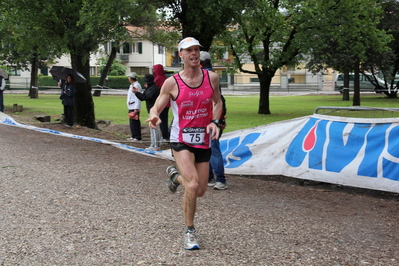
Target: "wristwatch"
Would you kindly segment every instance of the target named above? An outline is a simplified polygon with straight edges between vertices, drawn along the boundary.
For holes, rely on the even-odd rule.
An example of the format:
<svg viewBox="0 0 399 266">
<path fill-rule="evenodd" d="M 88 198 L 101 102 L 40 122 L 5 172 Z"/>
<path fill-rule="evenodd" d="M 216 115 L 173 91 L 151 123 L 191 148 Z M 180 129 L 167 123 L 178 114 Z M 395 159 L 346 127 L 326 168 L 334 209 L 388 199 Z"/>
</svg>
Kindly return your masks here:
<svg viewBox="0 0 399 266">
<path fill-rule="evenodd" d="M 211 124 L 212 123 L 216 124 L 217 127 L 220 127 L 220 123 L 218 119 L 213 119 L 215 120 L 211 120 Z"/>
</svg>

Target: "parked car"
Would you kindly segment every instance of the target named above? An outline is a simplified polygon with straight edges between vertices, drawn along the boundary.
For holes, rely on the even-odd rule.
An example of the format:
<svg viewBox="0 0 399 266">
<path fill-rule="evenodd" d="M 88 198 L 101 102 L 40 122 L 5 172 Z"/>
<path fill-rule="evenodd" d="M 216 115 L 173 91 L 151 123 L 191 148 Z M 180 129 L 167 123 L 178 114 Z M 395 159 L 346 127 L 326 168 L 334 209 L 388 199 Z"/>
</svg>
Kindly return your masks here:
<svg viewBox="0 0 399 266">
<path fill-rule="evenodd" d="M 359 75 L 360 89 L 360 91 L 373 91 L 377 93 L 381 93 L 385 91 L 387 91 L 384 80 L 375 75 L 373 75 L 370 73 L 362 74 L 361 72 Z M 344 87 L 344 75 L 345 74 L 341 73 L 335 76 L 335 85 L 334 89 L 341 92 L 341 94 Z M 350 79 L 349 84 L 349 90 L 353 90 L 354 86 L 354 73 L 350 73 L 349 75 Z M 365 75 L 368 75 L 371 79 L 372 80 L 376 80 L 378 84 L 378 86 L 376 86 L 372 83 L 369 80 Z"/>
</svg>

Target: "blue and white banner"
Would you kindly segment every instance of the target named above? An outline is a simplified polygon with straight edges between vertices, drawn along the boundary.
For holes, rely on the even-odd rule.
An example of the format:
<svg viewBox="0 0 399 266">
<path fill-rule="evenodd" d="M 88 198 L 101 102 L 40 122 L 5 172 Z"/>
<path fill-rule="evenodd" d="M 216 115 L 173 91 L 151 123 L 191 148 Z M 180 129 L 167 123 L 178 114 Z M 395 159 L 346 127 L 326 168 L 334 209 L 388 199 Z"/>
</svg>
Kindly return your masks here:
<svg viewBox="0 0 399 266">
<path fill-rule="evenodd" d="M 77 135 L 59 131 L 27 125 L 18 122 L 9 116 L 1 112 L 0 113 L 0 124 L 3 124 L 13 126 L 20 127 L 33 130 L 40 132 L 45 133 L 62 136 L 62 137 L 66 137 L 84 140 L 93 141 L 98 143 L 111 145 L 116 147 L 122 149 L 150 156 L 157 156 L 166 159 L 172 159 L 171 152 L 163 151 L 157 151 L 159 152 L 144 149 L 135 147 L 125 144 L 107 140 L 89 137 Z"/>
<path fill-rule="evenodd" d="M 282 175 L 297 178 L 363 188 L 394 192 L 399 192 L 399 118 L 375 119 L 349 118 L 320 115 L 313 115 L 244 130 L 226 133 L 220 141 L 225 165 L 226 173 L 233 174 L 258 175 Z"/>
<path fill-rule="evenodd" d="M 391 118 L 366 119 L 358 118 L 349 118 L 319 115 L 313 115 L 270 124 L 253 128 L 226 133 L 221 138 L 220 145 L 224 160 L 226 174 L 259 175 L 282 175 L 297 178 L 363 188 L 393 192 L 399 192 L 399 118 Z M 164 159 L 173 160 L 170 150 L 166 150 L 158 152 L 150 151 L 115 142 L 65 133 L 21 124 L 16 122 L 11 118 L 0 112 L 0 123 L 27 128 L 46 133 L 92 141 L 112 145 L 119 148 L 151 156 L 156 156 Z"/>
</svg>

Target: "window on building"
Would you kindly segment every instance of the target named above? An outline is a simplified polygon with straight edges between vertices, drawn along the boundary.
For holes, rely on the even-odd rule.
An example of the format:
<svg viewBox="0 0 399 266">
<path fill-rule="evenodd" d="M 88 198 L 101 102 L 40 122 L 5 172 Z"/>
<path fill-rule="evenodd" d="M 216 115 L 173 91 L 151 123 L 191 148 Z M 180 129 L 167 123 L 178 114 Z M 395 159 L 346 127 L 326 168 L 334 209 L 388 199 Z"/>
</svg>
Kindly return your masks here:
<svg viewBox="0 0 399 266">
<path fill-rule="evenodd" d="M 304 75 L 291 75 L 291 77 L 292 81 L 289 83 L 297 83 L 297 84 L 299 83 L 306 84 L 306 76 Z"/>
<path fill-rule="evenodd" d="M 143 67 L 130 67 L 130 72 L 135 72 L 140 76 L 144 76 L 144 75 L 149 73 L 149 68 Z"/>
<path fill-rule="evenodd" d="M 95 76 L 96 74 L 96 67 L 90 67 L 90 76 Z"/>
<path fill-rule="evenodd" d="M 40 69 L 40 73 L 44 75 L 44 76 L 48 76 L 48 72 L 49 72 L 47 67 L 44 67 Z"/>
<path fill-rule="evenodd" d="M 222 71 L 222 75 L 220 76 L 219 77 L 219 81 L 221 82 L 225 82 L 225 84 L 228 80 L 228 76 L 226 71 Z"/>
<path fill-rule="evenodd" d="M 250 78 L 250 83 L 258 83 L 259 82 L 259 78 Z"/>
<path fill-rule="evenodd" d="M 8 73 L 9 71 L 10 76 L 21 76 L 21 71 L 18 69 L 10 67 Z"/>
<path fill-rule="evenodd" d="M 158 54 L 164 54 L 165 47 L 160 45 L 158 45 Z"/>
<path fill-rule="evenodd" d="M 113 47 L 117 44 L 115 42 L 111 42 L 110 44 L 109 51 L 111 51 L 112 47 Z M 117 53 L 120 53 L 120 48 L 118 45 L 117 49 Z"/>
<path fill-rule="evenodd" d="M 133 42 L 132 49 L 132 53 L 136 54 L 140 54 L 144 53 L 142 51 L 142 42 L 135 42 L 134 44 Z"/>
<path fill-rule="evenodd" d="M 131 46 L 128 42 L 124 42 L 123 45 L 123 54 L 130 54 L 131 52 Z"/>
</svg>

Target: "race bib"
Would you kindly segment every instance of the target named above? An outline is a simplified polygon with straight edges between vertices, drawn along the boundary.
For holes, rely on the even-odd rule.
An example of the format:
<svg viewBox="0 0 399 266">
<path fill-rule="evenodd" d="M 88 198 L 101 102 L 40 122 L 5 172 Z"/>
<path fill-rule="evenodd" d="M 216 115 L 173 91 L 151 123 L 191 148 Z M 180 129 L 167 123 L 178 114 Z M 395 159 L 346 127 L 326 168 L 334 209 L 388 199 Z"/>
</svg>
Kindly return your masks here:
<svg viewBox="0 0 399 266">
<path fill-rule="evenodd" d="M 192 127 L 188 128 L 183 128 L 182 132 L 182 136 L 183 142 L 193 145 L 202 145 L 204 144 L 204 140 L 206 133 L 206 128 L 204 127 Z"/>
</svg>

